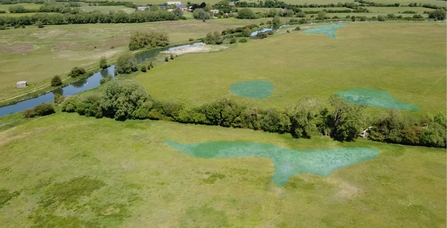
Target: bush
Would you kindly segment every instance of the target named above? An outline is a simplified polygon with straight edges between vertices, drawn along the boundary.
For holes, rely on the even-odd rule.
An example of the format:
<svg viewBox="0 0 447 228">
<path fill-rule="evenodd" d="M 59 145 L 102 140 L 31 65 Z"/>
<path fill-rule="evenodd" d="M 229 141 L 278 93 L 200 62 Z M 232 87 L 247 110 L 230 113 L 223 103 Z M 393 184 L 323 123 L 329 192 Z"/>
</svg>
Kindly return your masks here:
<svg viewBox="0 0 447 228">
<path fill-rule="evenodd" d="M 169 62 L 169 57 L 167 55 L 165 58 L 165 62 Z"/>
<path fill-rule="evenodd" d="M 298 31 L 302 30 L 301 29 L 300 27 L 297 27 L 293 30 Z"/>
<path fill-rule="evenodd" d="M 49 115 L 53 113 L 55 113 L 54 107 L 51 104 L 47 103 L 42 103 L 31 109 L 28 109 L 26 110 L 22 113 L 23 117 L 28 118 L 32 118 L 36 116 L 44 116 Z"/>
<path fill-rule="evenodd" d="M 54 103 L 59 104 L 60 104 L 64 101 L 65 97 L 65 96 L 62 95 L 57 93 L 54 93 Z"/>
<path fill-rule="evenodd" d="M 106 69 L 108 66 L 107 61 L 105 56 L 102 56 L 100 60 L 100 61 L 99 65 L 101 69 Z"/>
<path fill-rule="evenodd" d="M 272 30 L 270 31 L 269 32 L 268 30 L 267 35 L 273 35 L 274 33 Z"/>
<path fill-rule="evenodd" d="M 237 42 L 236 38 L 231 38 L 229 42 L 231 44 L 233 44 Z"/>
<path fill-rule="evenodd" d="M 104 116 L 116 119 L 117 120 L 123 120 L 127 119 L 132 118 L 132 113 L 138 109 L 142 104 L 149 100 L 149 96 L 143 86 L 134 81 L 126 80 L 128 81 L 121 81 L 113 80 L 105 85 L 104 93 L 101 98 L 101 103 L 104 115 Z"/>
<path fill-rule="evenodd" d="M 69 74 L 69 76 L 74 78 L 85 74 L 86 72 L 84 68 L 80 67 L 76 67 L 72 68 L 72 69 Z"/>
<path fill-rule="evenodd" d="M 146 66 L 144 64 L 143 67 L 142 65 L 140 69 L 141 71 L 142 72 L 146 72 L 147 70 Z"/>
<path fill-rule="evenodd" d="M 173 60 L 174 60 L 174 55 L 172 54 L 170 54 L 170 59 Z"/>
<path fill-rule="evenodd" d="M 36 22 L 37 27 L 40 28 L 44 28 L 44 26 L 42 22 L 41 21 L 37 21 L 39 22 Z"/>
<path fill-rule="evenodd" d="M 257 38 L 262 39 L 267 38 L 268 37 L 267 33 L 263 32 L 259 32 L 256 36 Z"/>
<path fill-rule="evenodd" d="M 100 85 L 102 85 L 114 79 L 113 78 L 111 75 L 106 76 L 108 77 L 102 78 L 100 80 Z"/>
<path fill-rule="evenodd" d="M 84 115 L 88 117 L 93 116 L 97 118 L 101 118 L 103 115 L 101 105 L 101 97 L 97 94 L 88 94 L 80 98 L 76 106 L 76 112 L 81 115 Z"/>
<path fill-rule="evenodd" d="M 76 112 L 76 107 L 78 102 L 76 97 L 69 97 L 63 101 L 62 104 L 62 111 L 65 112 Z"/>
<path fill-rule="evenodd" d="M 206 34 L 208 35 L 204 38 L 204 43 L 207 44 L 217 45 L 222 44 L 223 40 L 223 38 L 219 32 L 216 31 L 211 33 Z"/>
<path fill-rule="evenodd" d="M 6 29 L 5 26 L 0 26 L 0 30 L 5 30 Z"/>
<path fill-rule="evenodd" d="M 377 17 L 378 21 L 386 21 L 387 17 L 382 15 L 380 15 Z"/>
<path fill-rule="evenodd" d="M 56 87 L 62 85 L 62 81 L 60 77 L 61 76 L 56 75 L 52 78 L 51 82 L 51 86 Z"/>
<path fill-rule="evenodd" d="M 132 34 L 130 38 L 129 49 L 130 51 L 141 49 L 147 47 L 154 48 L 161 47 L 165 47 L 169 45 L 169 39 L 167 34 L 165 33 L 150 31 L 152 32 L 142 32 L 138 31 L 133 33 Z"/>
<path fill-rule="evenodd" d="M 248 28 L 244 28 L 242 31 L 242 36 L 246 37 L 250 37 L 251 35 L 251 30 Z"/>
<path fill-rule="evenodd" d="M 137 61 L 130 53 L 126 53 L 119 56 L 115 68 L 117 72 L 117 73 L 122 74 L 129 74 L 129 73 L 137 71 Z"/>
<path fill-rule="evenodd" d="M 189 38 L 189 42 L 191 42 L 195 40 L 193 38 Z"/>
<path fill-rule="evenodd" d="M 256 14 L 250 9 L 244 8 L 239 10 L 238 10 L 237 14 L 237 18 L 240 19 L 257 19 L 257 18 Z"/>
<path fill-rule="evenodd" d="M 247 39 L 243 38 L 239 40 L 239 43 L 246 43 L 247 41 Z"/>
</svg>

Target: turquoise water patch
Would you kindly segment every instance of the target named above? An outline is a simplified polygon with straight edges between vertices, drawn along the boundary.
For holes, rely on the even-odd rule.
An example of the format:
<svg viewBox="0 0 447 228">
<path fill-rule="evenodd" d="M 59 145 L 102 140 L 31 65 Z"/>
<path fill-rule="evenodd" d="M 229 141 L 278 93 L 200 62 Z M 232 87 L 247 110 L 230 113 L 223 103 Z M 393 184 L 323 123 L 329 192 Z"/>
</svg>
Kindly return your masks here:
<svg viewBox="0 0 447 228">
<path fill-rule="evenodd" d="M 272 178 L 273 182 L 279 187 L 285 185 L 292 176 L 302 173 L 316 174 L 322 176 L 328 176 L 334 171 L 360 162 L 377 158 L 380 152 L 376 149 L 356 147 L 352 148 L 339 148 L 320 150 L 294 150 L 282 148 L 274 145 L 249 142 L 211 142 L 192 144 L 181 144 L 167 140 L 163 140 L 169 145 L 196 158 L 230 158 L 259 157 L 271 159 L 275 167 L 275 172 Z"/>
<path fill-rule="evenodd" d="M 372 89 L 356 88 L 354 89 L 348 90 L 336 93 L 336 95 L 349 102 L 353 104 L 363 105 L 389 109 L 400 110 L 410 110 L 415 111 L 419 110 L 419 107 L 415 105 L 401 101 L 395 99 L 389 92 L 378 90 Z"/>
<path fill-rule="evenodd" d="M 303 34 L 323 34 L 330 37 L 334 39 L 336 39 L 336 35 L 335 33 L 337 29 L 345 27 L 345 24 L 334 24 L 336 25 L 332 25 L 322 26 L 306 30 L 303 31 Z"/>
<path fill-rule="evenodd" d="M 245 82 L 241 82 L 233 84 L 230 87 L 231 92 L 236 95 L 251 98 L 267 98 L 273 91 L 274 87 L 270 82 L 266 81 L 243 81 Z"/>
</svg>

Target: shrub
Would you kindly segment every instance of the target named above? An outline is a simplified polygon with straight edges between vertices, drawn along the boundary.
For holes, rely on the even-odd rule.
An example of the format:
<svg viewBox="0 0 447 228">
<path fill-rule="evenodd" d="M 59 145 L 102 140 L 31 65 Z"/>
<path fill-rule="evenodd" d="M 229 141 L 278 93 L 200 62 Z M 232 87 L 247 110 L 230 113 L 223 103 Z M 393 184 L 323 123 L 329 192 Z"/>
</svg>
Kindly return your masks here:
<svg viewBox="0 0 447 228">
<path fill-rule="evenodd" d="M 222 44 L 223 40 L 220 33 L 216 31 L 211 33 L 206 34 L 208 35 L 204 38 L 204 43 L 207 44 L 217 45 Z"/>
<path fill-rule="evenodd" d="M 37 21 L 39 22 L 36 22 L 37 27 L 40 28 L 44 28 L 44 26 L 42 22 L 41 21 Z"/>
<path fill-rule="evenodd" d="M 238 10 L 237 14 L 237 18 L 240 19 L 256 19 L 257 17 L 255 13 L 250 9 L 246 8 L 245 8 Z"/>
<path fill-rule="evenodd" d="M 100 63 L 99 64 L 101 69 L 106 69 L 108 66 L 107 61 L 105 56 L 102 56 L 100 60 Z"/>
<path fill-rule="evenodd" d="M 0 30 L 5 30 L 6 29 L 5 26 L 0 26 Z"/>
<path fill-rule="evenodd" d="M 146 66 L 144 64 L 143 67 L 142 65 L 140 69 L 141 71 L 142 72 L 146 72 L 147 70 Z"/>
<path fill-rule="evenodd" d="M 54 93 L 54 103 L 59 104 L 60 104 L 64 101 L 65 97 L 65 96 L 62 95 L 57 93 Z"/>
<path fill-rule="evenodd" d="M 82 97 L 81 97 L 77 104 L 76 108 L 76 112 L 81 115 L 89 116 L 93 116 L 97 118 L 101 118 L 103 115 L 101 105 L 101 97 L 97 94 L 88 94 Z"/>
<path fill-rule="evenodd" d="M 195 40 L 193 38 L 189 38 L 189 42 L 191 42 Z"/>
<path fill-rule="evenodd" d="M 262 39 L 267 38 L 268 37 L 267 33 L 263 32 L 259 32 L 256 36 L 257 38 Z"/>
<path fill-rule="evenodd" d="M 169 62 L 169 57 L 167 55 L 165 58 L 165 62 Z"/>
<path fill-rule="evenodd" d="M 76 97 L 69 97 L 63 101 L 62 104 L 62 111 L 65 112 L 76 112 L 76 107 L 78 102 Z"/>
<path fill-rule="evenodd" d="M 270 31 L 269 32 L 268 30 L 267 35 L 273 35 L 274 33 L 272 30 Z"/>
<path fill-rule="evenodd" d="M 61 76 L 56 75 L 52 78 L 51 82 L 51 86 L 56 87 L 62 85 L 62 81 L 60 77 Z"/>
<path fill-rule="evenodd" d="M 246 43 L 247 41 L 247 39 L 243 38 L 239 40 L 239 43 Z"/>
<path fill-rule="evenodd" d="M 112 80 L 114 78 L 110 75 L 106 76 L 108 77 L 102 78 L 100 80 L 100 85 L 101 85 L 108 82 Z"/>
<path fill-rule="evenodd" d="M 117 119 L 115 120 L 123 120 L 128 119 L 132 117 L 132 113 L 140 107 L 144 103 L 149 100 L 149 96 L 143 86 L 134 81 L 127 80 L 125 81 L 121 81 L 113 80 L 105 85 L 104 93 L 101 98 L 101 103 L 104 115 L 104 116 Z"/>
<path fill-rule="evenodd" d="M 137 61 L 130 53 L 126 53 L 119 56 L 115 68 L 117 72 L 117 73 L 122 74 L 129 74 L 129 73 L 137 71 Z"/>
<path fill-rule="evenodd" d="M 31 109 L 28 109 L 26 110 L 22 113 L 23 117 L 28 118 L 32 118 L 36 116 L 44 116 L 49 115 L 53 113 L 55 113 L 54 107 L 51 104 L 47 103 L 42 103 Z"/>
<path fill-rule="evenodd" d="M 169 39 L 167 34 L 165 33 L 150 31 L 152 32 L 145 32 L 137 31 L 133 33 L 132 34 L 130 38 L 129 49 L 130 51 L 141 49 L 147 47 L 153 48 L 160 47 L 165 47 L 169 45 Z"/>
<path fill-rule="evenodd" d="M 300 27 L 297 27 L 293 30 L 298 31 L 302 30 L 301 29 Z"/>
<path fill-rule="evenodd" d="M 378 21 L 386 21 L 386 16 L 380 15 L 377 17 Z"/>
<path fill-rule="evenodd" d="M 251 30 L 248 28 L 246 28 L 242 30 L 242 36 L 246 37 L 250 37 L 251 35 Z"/>
<path fill-rule="evenodd" d="M 174 55 L 172 54 L 170 54 L 170 59 L 173 60 L 174 60 Z"/>
<path fill-rule="evenodd" d="M 149 118 L 149 114 L 152 109 L 153 103 L 152 101 L 146 101 L 136 110 L 132 113 L 132 119 L 145 119 Z"/>
<path fill-rule="evenodd" d="M 229 42 L 231 44 L 233 44 L 237 42 L 236 38 L 231 38 Z"/>
<path fill-rule="evenodd" d="M 84 68 L 80 67 L 76 67 L 72 68 L 71 72 L 70 70 L 69 76 L 74 78 L 75 77 L 82 75 L 84 75 L 86 72 Z"/>
</svg>

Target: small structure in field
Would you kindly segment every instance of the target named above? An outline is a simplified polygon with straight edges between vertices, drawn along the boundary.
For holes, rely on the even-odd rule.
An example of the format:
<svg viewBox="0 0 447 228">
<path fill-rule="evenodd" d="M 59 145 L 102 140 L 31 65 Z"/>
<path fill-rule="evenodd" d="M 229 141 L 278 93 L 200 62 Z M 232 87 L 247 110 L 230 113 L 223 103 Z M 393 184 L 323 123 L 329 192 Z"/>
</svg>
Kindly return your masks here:
<svg viewBox="0 0 447 228">
<path fill-rule="evenodd" d="M 17 88 L 26 88 L 27 86 L 27 82 L 25 81 L 20 81 L 16 83 Z"/>
</svg>

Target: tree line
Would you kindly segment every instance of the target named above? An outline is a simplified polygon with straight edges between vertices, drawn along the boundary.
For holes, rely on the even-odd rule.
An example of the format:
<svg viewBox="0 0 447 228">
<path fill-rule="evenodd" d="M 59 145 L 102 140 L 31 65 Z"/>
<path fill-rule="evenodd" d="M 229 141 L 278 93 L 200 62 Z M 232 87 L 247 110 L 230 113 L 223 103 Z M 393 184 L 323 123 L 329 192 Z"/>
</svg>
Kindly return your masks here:
<svg viewBox="0 0 447 228">
<path fill-rule="evenodd" d="M 158 21 L 170 21 L 179 19 L 173 12 L 169 12 L 165 10 L 147 11 L 137 11 L 129 14 L 123 11 L 104 13 L 98 11 L 88 12 L 84 12 L 80 11 L 74 14 L 70 13 L 60 14 L 37 13 L 31 16 L 10 17 L 4 16 L 0 16 L 0 25 L 3 26 L 28 25 L 36 24 L 38 21 L 46 25 L 78 24 L 113 23 L 138 23 Z"/>
<path fill-rule="evenodd" d="M 161 102 L 150 97 L 142 86 L 136 82 L 129 80 L 120 81 L 112 80 L 105 84 L 103 93 L 90 93 L 67 98 L 61 105 L 63 112 L 75 112 L 82 115 L 100 118 L 105 117 L 123 121 L 127 119 L 142 119 L 165 120 L 188 124 L 198 124 L 237 128 L 245 128 L 283 134 L 288 133 L 297 138 L 309 138 L 321 136 L 327 136 L 340 141 L 354 141 L 365 129 L 369 129 L 369 139 L 382 142 L 435 147 L 446 147 L 446 116 L 442 113 L 422 117 L 404 116 L 398 111 L 387 111 L 375 117 L 368 116 L 365 111 L 365 107 L 348 103 L 335 95 L 330 96 L 329 101 L 330 107 L 325 107 L 322 102 L 316 99 L 305 97 L 281 110 L 269 108 L 249 107 L 241 105 L 229 99 L 220 99 L 214 102 L 191 108 L 177 102 Z"/>
</svg>

